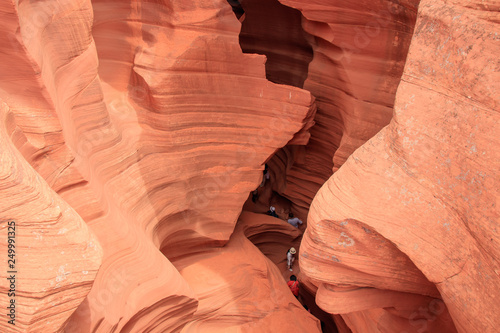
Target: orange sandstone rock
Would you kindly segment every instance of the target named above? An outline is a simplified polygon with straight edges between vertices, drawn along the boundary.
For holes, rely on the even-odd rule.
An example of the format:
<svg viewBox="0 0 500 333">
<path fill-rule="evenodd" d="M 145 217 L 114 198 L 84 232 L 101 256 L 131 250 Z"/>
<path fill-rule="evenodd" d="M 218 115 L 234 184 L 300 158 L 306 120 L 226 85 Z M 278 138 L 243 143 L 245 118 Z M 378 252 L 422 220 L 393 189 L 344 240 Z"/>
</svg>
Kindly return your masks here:
<svg viewBox="0 0 500 333">
<path fill-rule="evenodd" d="M 26 137 L 20 127 L 16 125 L 12 111 L 0 98 L 0 143 L 1 151 L 0 180 L 0 231 L 1 235 L 0 250 L 4 259 L 0 276 L 0 300 L 3 312 L 0 328 L 1 332 L 28 332 L 57 331 L 84 299 L 91 287 L 101 263 L 103 252 L 95 236 L 74 209 L 58 196 L 43 178 L 35 170 L 19 151 L 24 146 L 29 145 Z"/>
<path fill-rule="evenodd" d="M 42 295 L 64 295 L 60 300 L 26 300 L 22 310 L 24 325 L 35 332 L 42 324 L 49 331 L 85 332 L 134 331 L 168 332 L 181 330 L 198 310 L 205 309 L 204 297 L 210 287 L 184 278 L 170 261 L 211 250 L 227 243 L 248 193 L 260 183 L 263 163 L 273 152 L 293 139 L 305 142 L 315 109 L 310 93 L 300 89 L 271 83 L 265 79 L 264 56 L 243 54 L 238 43 L 239 24 L 226 1 L 150 2 L 89 1 L 63 2 L 50 0 L 42 2 L 4 2 L 0 5 L 2 41 L 7 47 L 2 50 L 0 96 L 13 116 L 2 122 L 2 146 L 8 147 L 10 164 L 2 164 L 4 177 L 17 177 L 15 170 L 21 170 L 37 182 L 34 186 L 27 178 L 15 178 L 27 191 L 9 188 L 2 195 L 2 203 L 13 204 L 17 199 L 8 197 L 16 193 L 42 193 L 47 197 L 19 199 L 26 211 L 4 211 L 9 217 L 27 224 L 47 208 L 29 210 L 29 206 L 39 201 L 43 207 L 60 207 L 39 218 L 57 224 L 46 227 L 50 234 L 66 228 L 71 242 L 54 236 L 53 244 L 61 247 L 65 254 L 58 255 L 49 247 L 32 256 L 41 264 L 49 251 L 55 255 L 39 285 L 34 279 L 41 267 L 26 264 L 26 274 L 19 277 L 27 297 L 39 287 L 48 284 Z M 60 284 L 68 289 L 60 292 L 46 281 L 75 270 L 90 272 L 72 275 Z M 278 127 L 280 115 L 288 117 L 286 127 Z M 295 309 L 287 309 L 283 318 L 295 317 Z M 61 262 L 69 267 L 53 273 L 49 268 L 62 266 Z M 95 276 L 101 257 L 98 243 L 103 249 L 102 265 Z M 82 246 L 94 239 L 95 249 Z M 269 307 L 284 305 L 274 300 Z M 277 283 L 274 272 L 269 284 Z M 67 302 L 67 293 L 74 295 L 71 302 Z M 269 324 L 263 313 L 263 325 Z"/>
<path fill-rule="evenodd" d="M 313 37 L 311 41 L 314 53 L 314 57 L 308 68 L 308 75 L 303 87 L 315 96 L 318 109 L 314 120 L 316 124 L 311 130 L 311 138 L 305 150 L 297 154 L 294 147 L 287 147 L 274 158 L 274 169 L 279 167 L 279 173 L 286 174 L 286 185 L 275 189 L 294 202 L 294 210 L 300 215 L 306 216 L 310 203 L 321 186 L 345 161 L 354 151 L 390 122 L 395 95 L 403 70 L 416 16 L 418 0 L 411 0 L 398 2 L 380 1 L 365 3 L 344 0 L 335 2 L 324 0 L 311 1 L 293 0 L 279 0 L 282 4 L 298 9 L 303 14 L 302 25 L 305 31 Z M 285 156 L 293 155 L 294 164 L 284 164 Z"/>
<path fill-rule="evenodd" d="M 306 311 L 295 298 L 286 284 L 281 271 L 286 245 L 290 241 L 297 238 L 299 231 L 285 222 L 266 215 L 244 212 L 240 218 L 234 232 L 229 241 L 223 248 L 208 250 L 190 257 L 174 261 L 174 264 L 199 297 L 199 306 L 191 321 L 184 327 L 183 332 L 217 332 L 234 330 L 245 332 L 321 332 L 319 321 Z M 274 255 L 269 260 L 259 249 L 274 249 Z M 248 240 L 257 241 L 258 248 Z M 280 269 L 275 265 L 280 261 Z M 267 224 L 269 219 L 276 220 Z M 282 250 L 281 256 L 276 252 Z"/>
<path fill-rule="evenodd" d="M 10 332 L 218 332 L 222 330 L 309 332 L 319 331 L 319 325 L 291 295 L 283 278 L 284 254 L 290 244 L 297 245 L 303 233 L 280 220 L 245 212 L 240 216 L 242 204 L 261 181 L 263 165 L 275 151 L 279 153 L 270 162 L 273 189 L 290 199 L 296 215 L 304 218 L 314 195 L 307 231 L 299 251 L 300 277 L 321 308 L 330 312 L 341 332 L 493 332 L 498 326 L 498 200 L 498 105 L 497 38 L 493 22 L 499 22 L 496 3 L 421 1 L 416 31 L 395 104 L 394 100 L 416 19 L 418 0 L 373 3 L 284 0 L 279 1 L 302 12 L 303 28 L 311 35 L 314 58 L 305 77 L 307 58 L 296 11 L 282 12 L 275 2 L 269 12 L 293 19 L 284 50 L 302 50 L 292 56 L 273 52 L 272 43 L 287 31 L 276 29 L 256 51 L 271 55 L 267 75 L 272 81 L 303 86 L 312 92 L 267 81 L 263 55 L 243 54 L 239 44 L 240 23 L 225 0 L 149 1 L 7 1 L 0 2 L 0 142 L 1 150 L 0 219 L 5 233 L 5 222 L 16 220 L 19 256 L 17 326 L 0 322 L 0 330 Z M 265 29 L 254 21 L 266 4 L 247 1 L 249 41 Z M 0 303 L 8 302 L 8 280 L 1 274 Z M 280 67 L 288 61 L 298 66 L 288 74 Z M 8 250 L 3 235 L 0 249 Z"/>
<path fill-rule="evenodd" d="M 396 98 L 393 119 L 389 125 L 355 152 L 339 170 L 328 180 L 315 197 L 309 214 L 308 225 L 301 247 L 301 268 L 305 274 L 320 281 L 317 300 L 322 307 L 334 313 L 340 313 L 351 329 L 357 332 L 397 332 L 403 331 L 456 332 L 494 332 L 500 324 L 498 315 L 499 247 L 497 199 L 499 195 L 498 171 L 500 156 L 497 148 L 499 128 L 498 113 L 499 80 L 494 65 L 498 59 L 494 21 L 499 17 L 483 5 L 458 2 L 422 1 L 406 66 Z M 430 284 L 437 288 L 437 295 Z"/>
</svg>

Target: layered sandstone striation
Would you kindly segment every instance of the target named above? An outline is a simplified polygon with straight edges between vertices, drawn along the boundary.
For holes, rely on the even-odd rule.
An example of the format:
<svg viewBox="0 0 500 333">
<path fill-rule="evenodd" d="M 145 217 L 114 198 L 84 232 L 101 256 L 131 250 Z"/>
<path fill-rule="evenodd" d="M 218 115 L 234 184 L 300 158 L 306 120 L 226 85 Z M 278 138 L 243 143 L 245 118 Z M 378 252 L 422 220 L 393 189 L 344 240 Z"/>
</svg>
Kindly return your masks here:
<svg viewBox="0 0 500 333">
<path fill-rule="evenodd" d="M 261 214 L 243 212 L 228 243 L 222 248 L 216 248 L 199 253 L 191 257 L 175 260 L 174 264 L 199 297 L 199 305 L 190 322 L 183 328 L 182 332 L 214 332 L 229 331 L 256 332 L 321 332 L 320 322 L 304 309 L 302 305 L 297 301 L 285 283 L 282 272 L 285 268 L 284 255 L 287 250 L 287 244 L 298 244 L 300 231 L 281 220 Z"/>
<path fill-rule="evenodd" d="M 392 117 L 395 94 L 402 73 L 416 18 L 418 0 L 400 1 L 396 3 L 389 1 L 378 1 L 361 4 L 355 1 L 319 1 L 279 0 L 282 4 L 298 9 L 303 14 L 302 25 L 313 48 L 314 57 L 309 65 L 304 87 L 315 96 L 318 109 L 314 120 L 316 124 L 311 130 L 311 138 L 305 149 L 293 146 L 288 146 L 277 154 L 269 163 L 272 169 L 285 178 L 284 183 L 276 185 L 275 190 L 293 201 L 293 210 L 305 218 L 311 201 L 323 183 L 344 163 L 348 156 L 390 122 Z"/>
<path fill-rule="evenodd" d="M 0 175 L 2 182 L 0 189 L 0 214 L 2 238 L 0 249 L 5 259 L 1 275 L 0 296 L 3 312 L 0 328 L 1 332 L 41 332 L 47 327 L 62 327 L 69 316 L 80 304 L 90 290 L 102 260 L 102 248 L 83 220 L 71 206 L 61 198 L 33 168 L 31 164 L 37 159 L 30 155 L 36 151 L 15 121 L 14 112 L 4 102 L 0 100 L 0 137 L 1 155 Z M 25 159 L 22 152 L 30 156 Z"/>
<path fill-rule="evenodd" d="M 497 201 L 499 184 L 498 173 L 500 157 L 498 150 L 499 116 L 498 38 L 495 24 L 498 20 L 498 7 L 460 2 L 422 1 L 406 66 L 396 97 L 393 121 L 353 154 L 342 167 L 324 184 L 312 203 L 306 232 L 301 247 L 301 269 L 319 285 L 316 298 L 322 308 L 332 313 L 340 313 L 352 330 L 358 332 L 495 332 L 500 323 L 498 315 L 499 245 Z"/>
<path fill-rule="evenodd" d="M 213 0 L 159 1 L 18 1 L 0 1 L 0 176 L 0 253 L 7 253 L 8 221 L 16 222 L 16 326 L 0 321 L 1 332 L 320 332 L 320 325 L 291 294 L 285 283 L 291 273 L 285 268 L 285 252 L 291 245 L 301 249 L 293 272 L 301 278 L 303 301 L 316 302 L 325 312 L 321 319 L 344 332 L 494 332 L 498 325 L 499 238 L 498 233 L 498 89 L 498 3 L 485 2 L 409 0 L 366 3 L 322 0 L 238 1 Z M 282 218 L 291 210 L 305 221 L 311 203 L 305 234 L 282 220 L 241 210 L 265 211 L 270 203 L 276 203 Z M 266 161 L 272 174 L 257 205 L 247 201 L 249 192 L 259 187 Z M 10 303 L 7 269 L 0 272 L 0 304 Z"/>
<path fill-rule="evenodd" d="M 3 32 L 0 93 L 2 101 L 2 149 L 6 148 L 5 163 L 2 154 L 2 174 L 7 184 L 2 194 L 2 203 L 8 202 L 1 218 L 17 220 L 27 243 L 41 229 L 45 241 L 24 252 L 34 260 L 23 260 L 23 274 L 19 275 L 22 297 L 17 314 L 24 324 L 13 328 L 2 322 L 2 330 L 36 331 L 43 326 L 45 331 L 90 332 L 165 332 L 178 331 L 191 322 L 205 309 L 208 296 L 217 297 L 209 285 L 189 278 L 186 272 L 171 263 L 179 259 L 197 261 L 195 255 L 226 244 L 233 232 L 241 207 L 249 192 L 260 183 L 263 163 L 273 152 L 291 140 L 306 141 L 315 110 L 312 94 L 297 88 L 273 84 L 266 80 L 263 55 L 243 55 L 238 42 L 240 25 L 226 1 L 151 2 L 75 1 L 14 2 L 3 1 L 0 8 Z M 276 298 L 268 304 L 274 314 L 268 317 L 267 309 L 251 319 L 254 325 L 271 325 L 277 316 L 292 326 L 317 328 L 317 322 L 298 306 L 286 309 L 283 302 Z M 286 286 L 276 270 L 265 280 L 250 262 L 239 274 L 256 283 L 260 291 Z M 270 131 L 281 114 L 287 114 L 288 127 L 279 131 Z M 228 300 L 235 308 L 229 315 L 247 313 L 238 298 Z M 225 322 L 226 316 L 210 322 L 214 329 Z M 51 258 L 44 274 L 36 274 L 47 259 Z M 227 272 L 222 281 L 228 286 L 234 277 Z M 258 269 L 266 268 L 263 256 Z M 59 277 L 63 280 L 57 284 L 50 284 Z M 232 326 L 249 324 L 244 320 Z"/>
</svg>

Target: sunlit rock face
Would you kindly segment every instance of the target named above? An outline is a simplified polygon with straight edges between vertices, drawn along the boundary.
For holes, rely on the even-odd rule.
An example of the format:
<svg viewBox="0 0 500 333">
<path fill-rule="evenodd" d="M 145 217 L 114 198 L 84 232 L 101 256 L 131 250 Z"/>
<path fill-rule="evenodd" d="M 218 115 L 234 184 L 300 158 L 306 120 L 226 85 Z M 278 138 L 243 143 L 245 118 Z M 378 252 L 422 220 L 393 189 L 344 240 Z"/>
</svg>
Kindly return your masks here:
<svg viewBox="0 0 500 333">
<path fill-rule="evenodd" d="M 273 152 L 291 140 L 307 141 L 307 131 L 315 110 L 312 94 L 298 88 L 270 83 L 265 76 L 264 56 L 243 54 L 238 43 L 240 25 L 226 1 L 170 1 L 165 2 L 81 1 L 4 2 L 0 6 L 2 38 L 0 98 L 2 103 L 2 223 L 8 219 L 17 220 L 23 245 L 22 251 L 28 257 L 18 278 L 19 325 L 12 327 L 2 320 L 2 331 L 39 331 L 39 327 L 48 332 L 154 332 L 191 331 L 195 321 L 204 320 L 203 311 L 220 311 L 209 322 L 214 332 L 227 323 L 227 317 L 241 317 L 230 326 L 273 324 L 266 316 L 271 311 L 291 326 L 318 331 L 318 322 L 299 306 L 288 310 L 283 298 L 274 298 L 263 311 L 249 320 L 245 318 L 248 308 L 229 293 L 220 304 L 211 302 L 209 297 L 219 297 L 206 281 L 192 280 L 185 270 L 171 264 L 180 258 L 189 266 L 190 255 L 217 249 L 229 241 L 247 194 L 260 183 L 263 163 Z M 276 272 L 258 283 L 262 291 L 276 284 L 286 291 L 283 278 Z M 269 135 L 271 127 L 282 114 L 286 114 L 289 127 Z M 250 281 L 261 277 L 252 269 L 254 262 L 250 260 L 240 273 Z M 229 276 L 221 276 L 223 285 L 234 285 Z M 235 251 L 244 251 L 237 242 Z"/>
<path fill-rule="evenodd" d="M 390 122 L 392 117 L 395 94 L 401 77 L 417 14 L 418 0 L 401 1 L 396 3 L 389 1 L 377 1 L 362 3 L 354 1 L 323 1 L 279 0 L 282 4 L 295 8 L 303 14 L 302 26 L 313 49 L 313 59 L 309 65 L 304 87 L 315 96 L 318 108 L 315 119 L 316 124 L 311 130 L 311 139 L 305 149 L 292 146 L 288 146 L 279 152 L 269 163 L 283 181 L 275 186 L 275 190 L 292 201 L 296 211 L 305 218 L 310 204 L 316 193 L 324 182 L 337 170 L 354 151 Z"/>
<path fill-rule="evenodd" d="M 302 242 L 300 262 L 304 273 L 318 282 L 317 303 L 328 312 L 341 314 L 348 326 L 355 332 L 495 332 L 499 324 L 498 309 L 499 257 L 498 210 L 499 166 L 498 135 L 499 131 L 498 38 L 497 34 L 498 6 L 461 2 L 421 1 L 418 16 L 405 68 L 395 101 L 394 116 L 391 123 L 350 156 L 346 162 L 322 187 L 312 203 L 306 232 Z"/>
<path fill-rule="evenodd" d="M 339 332 L 494 332 L 498 325 L 498 188 L 498 39 L 494 22 L 499 22 L 498 3 L 408 1 L 347 2 L 283 0 L 270 2 L 244 0 L 88 1 L 5 1 L 0 1 L 0 174 L 0 253 L 9 253 L 8 228 L 16 222 L 16 273 L 0 272 L 0 304 L 10 303 L 11 274 L 16 274 L 16 326 L 0 320 L 0 332 L 321 332 L 321 325 L 291 294 L 285 282 L 290 274 L 283 257 L 290 246 L 300 247 L 296 268 L 306 296 L 324 310 L 322 320 L 336 322 Z M 259 187 L 265 162 L 270 168 L 267 199 L 278 198 L 307 223 L 306 233 L 270 216 L 241 211 L 250 191 Z"/>
</svg>

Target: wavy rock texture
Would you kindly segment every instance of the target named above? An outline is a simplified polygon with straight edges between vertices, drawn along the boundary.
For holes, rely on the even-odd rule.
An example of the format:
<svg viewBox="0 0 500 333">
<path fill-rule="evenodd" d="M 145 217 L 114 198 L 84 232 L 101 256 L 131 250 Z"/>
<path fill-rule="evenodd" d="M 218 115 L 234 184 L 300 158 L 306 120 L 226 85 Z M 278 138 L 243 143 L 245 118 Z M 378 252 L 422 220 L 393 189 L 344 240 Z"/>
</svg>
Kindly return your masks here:
<svg viewBox="0 0 500 333">
<path fill-rule="evenodd" d="M 285 221 L 263 214 L 258 214 L 246 211 L 243 211 L 240 217 L 240 221 L 239 225 L 246 238 L 247 238 L 268 258 L 282 271 L 286 271 L 287 267 L 286 262 L 286 253 L 290 247 L 299 247 L 302 232 Z M 299 266 L 295 264 L 295 269 Z"/>
<path fill-rule="evenodd" d="M 286 258 L 286 253 L 291 246 L 299 248 L 303 233 L 300 229 L 293 227 L 284 220 L 261 214 L 258 214 L 247 211 L 243 211 L 239 219 L 238 227 L 243 230 L 244 235 L 270 260 L 277 266 L 285 280 L 289 281 L 291 275 L 295 275 L 300 282 L 299 294 L 301 303 L 308 306 L 311 314 L 321 320 L 321 324 L 322 332 L 336 332 L 338 327 L 345 324 L 340 316 L 334 316 L 325 312 L 316 305 L 314 297 L 316 293 L 317 287 L 312 283 L 309 277 L 301 273 L 299 257 L 294 261 L 292 273 L 288 270 Z"/>
<path fill-rule="evenodd" d="M 7 280 L 12 274 L 7 272 L 7 260 L 4 261 L 0 275 L 0 302 L 4 310 L 11 300 L 15 300 L 15 325 L 8 324 L 5 309 L 0 324 L 0 332 L 32 332 L 55 331 L 63 325 L 88 294 L 102 261 L 103 251 L 98 241 L 77 211 L 55 192 L 79 179 L 67 166 L 71 163 L 69 150 L 63 146 L 64 139 L 50 96 L 52 89 L 45 86 L 37 60 L 41 54 L 34 54 L 25 47 L 24 41 L 32 35 L 25 30 L 20 31 L 21 15 L 25 9 L 24 5 L 17 7 L 9 1 L 3 1 L 0 5 L 0 23 L 2 51 L 0 55 L 0 175 L 0 214 L 1 232 L 0 251 L 6 260 L 7 249 L 8 221 L 15 221 L 15 236 L 13 261 L 15 281 Z M 15 285 L 15 298 L 9 295 L 12 281 Z M 33 31 L 31 22 L 25 27 Z M 75 51 L 69 47 L 68 52 Z"/>
<path fill-rule="evenodd" d="M 318 109 L 314 120 L 316 124 L 311 130 L 311 138 L 305 149 L 288 146 L 277 154 L 269 164 L 274 173 L 286 175 L 286 185 L 277 184 L 274 189 L 293 201 L 293 210 L 300 216 L 305 218 L 311 201 L 323 183 L 344 163 L 348 156 L 390 122 L 392 116 L 395 94 L 403 69 L 415 22 L 418 0 L 400 1 L 396 3 L 388 1 L 379 1 L 364 3 L 349 1 L 337 1 L 319 0 L 313 1 L 279 0 L 283 4 L 300 10 L 303 16 L 302 27 L 312 37 L 311 42 L 315 56 L 309 66 L 304 88 L 310 91 L 316 98 Z"/>
<path fill-rule="evenodd" d="M 498 234 L 498 102 L 498 2 L 422 1 L 404 75 L 403 69 L 417 14 L 418 0 L 371 2 L 279 0 L 282 3 L 242 0 L 245 31 L 239 40 L 240 25 L 226 0 L 107 1 L 70 0 L 0 1 L 0 112 L 1 180 L 0 189 L 1 251 L 6 254 L 6 221 L 18 222 L 17 326 L 0 323 L 1 332 L 246 332 L 319 332 L 318 321 L 301 308 L 284 283 L 284 254 L 290 245 L 298 245 L 303 233 L 281 220 L 245 212 L 239 216 L 249 192 L 260 184 L 264 162 L 270 162 L 272 188 L 290 200 L 275 196 L 267 185 L 265 197 L 283 204 L 280 213 L 291 209 L 303 219 L 315 194 L 299 256 L 301 284 L 336 323 L 341 332 L 494 332 L 498 326 L 499 239 Z M 0 303 L 7 303 L 5 276 L 1 275 Z M 290 25 L 267 25 L 276 17 Z M 243 54 L 242 49 L 268 55 Z M 305 33 L 296 27 L 300 18 Z"/>
<path fill-rule="evenodd" d="M 36 150 L 28 142 L 21 129 L 15 122 L 13 113 L 4 102 L 0 100 L 0 135 L 1 155 L 0 178 L 2 182 L 0 189 L 0 216 L 2 240 L 0 247 L 2 253 L 6 258 L 1 275 L 0 298 L 4 313 L 0 326 L 1 332 L 41 332 L 47 327 L 61 327 L 71 313 L 77 308 L 91 288 L 102 259 L 102 250 L 97 240 L 74 209 L 58 196 L 30 164 L 34 159 L 25 159 L 21 153 Z M 14 317 L 6 317 L 5 313 L 11 314 L 11 310 L 4 310 L 15 301 Z M 11 241 L 7 242 L 7 235 L 12 236 Z M 7 320 L 13 320 L 14 325 L 9 324 Z M 7 253 L 12 254 L 7 259 Z"/>
<path fill-rule="evenodd" d="M 39 310 L 44 315 L 61 301 L 67 303 L 49 319 L 24 315 L 34 309 L 19 310 L 18 315 L 29 321 L 34 332 L 42 323 L 45 331 L 90 332 L 178 332 L 205 307 L 205 297 L 210 296 L 210 285 L 189 285 L 197 282 L 184 277 L 170 261 L 224 245 L 231 236 L 243 203 L 249 192 L 260 184 L 263 163 L 273 152 L 291 140 L 307 141 L 307 131 L 315 111 L 311 94 L 301 89 L 273 84 L 265 79 L 264 56 L 243 54 L 238 43 L 239 24 L 226 1 L 178 1 L 125 3 L 121 1 L 48 1 L 39 2 L 1 2 L 3 45 L 11 46 L 2 52 L 0 95 L 10 109 L 9 131 L 2 131 L 6 147 L 12 147 L 9 159 L 17 163 L 15 168 L 1 168 L 8 177 L 13 170 L 27 169 L 43 185 L 25 191 L 44 194 L 53 206 L 44 221 L 57 218 L 56 202 L 64 212 L 48 230 L 52 232 L 67 228 L 69 240 L 54 238 L 54 245 L 60 244 L 67 255 L 57 255 L 50 267 L 68 264 L 63 273 L 84 270 L 90 273 L 70 275 L 63 283 L 64 292 L 48 286 L 42 295 L 64 294 L 56 303 L 45 302 Z M 90 293 L 89 288 L 100 261 L 99 249 L 87 248 L 88 257 L 74 262 L 67 259 L 92 239 L 81 219 L 96 236 L 105 253 Z M 317 325 L 308 315 L 289 308 L 279 315 L 291 325 L 302 320 Z M 259 281 L 263 289 L 278 283 L 276 270 L 268 279 L 261 280 L 258 270 L 247 269 L 246 279 Z M 256 325 L 271 325 L 273 317 L 263 311 L 253 319 Z M 38 285 L 32 274 L 20 277 L 28 293 Z M 21 214 L 16 210 L 6 217 L 28 223 L 35 212 Z M 270 131 L 283 113 L 289 118 L 288 127 L 279 131 Z M 40 270 L 39 266 L 25 261 L 23 268 L 26 272 Z M 7 141 L 13 127 L 17 133 L 15 146 Z M 6 188 L 2 200 L 19 190 Z M 51 272 L 41 275 L 45 282 L 51 278 Z M 66 302 L 66 293 L 72 293 L 72 302 Z M 81 301 L 80 306 L 67 322 L 63 324 Z M 280 300 L 268 305 L 279 309 Z M 32 258 L 47 254 L 48 248 Z M 35 205 L 28 200 L 24 206 Z"/>
<path fill-rule="evenodd" d="M 286 284 L 282 272 L 286 265 L 284 260 L 288 242 L 297 242 L 300 231 L 284 222 L 266 215 L 244 212 L 240 217 L 237 225 L 228 243 L 222 248 L 210 250 L 188 258 L 173 261 L 177 268 L 199 297 L 199 306 L 192 320 L 184 328 L 181 332 L 216 332 L 229 331 L 256 332 L 321 332 L 319 321 L 306 311 L 293 295 Z M 257 243 L 258 249 L 252 242 Z M 272 251 L 266 253 L 265 249 Z"/>
<path fill-rule="evenodd" d="M 499 16 L 497 3 L 484 4 L 457 1 L 449 2 L 423 0 L 420 5 L 417 23 L 402 81 L 397 93 L 393 119 L 389 125 L 354 153 L 320 190 L 312 203 L 308 226 L 302 242 L 300 255 L 301 269 L 318 284 L 317 301 L 322 308 L 332 313 L 341 313 L 348 326 L 355 332 L 495 332 L 500 324 L 498 315 L 499 279 L 498 189 L 499 185 L 498 173 L 500 157 L 498 149 L 499 115 L 498 35 L 495 31 Z"/>
</svg>

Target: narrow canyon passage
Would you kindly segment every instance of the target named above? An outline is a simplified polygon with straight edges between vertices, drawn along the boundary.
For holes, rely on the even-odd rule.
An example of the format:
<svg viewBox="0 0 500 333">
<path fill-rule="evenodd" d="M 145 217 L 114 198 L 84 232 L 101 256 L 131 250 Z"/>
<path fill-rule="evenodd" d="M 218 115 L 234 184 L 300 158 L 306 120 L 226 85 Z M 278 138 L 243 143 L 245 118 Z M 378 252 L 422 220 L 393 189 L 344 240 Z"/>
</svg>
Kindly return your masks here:
<svg viewBox="0 0 500 333">
<path fill-rule="evenodd" d="M 239 42 L 243 52 L 262 54 L 266 56 L 266 78 L 272 82 L 302 88 L 307 77 L 309 64 L 312 60 L 313 54 L 311 44 L 313 37 L 302 29 L 302 15 L 298 10 L 285 6 L 276 0 L 268 1 L 243 0 L 241 1 L 227 1 L 231 5 L 236 16 L 242 24 L 239 36 Z M 285 281 L 289 281 L 291 275 L 295 275 L 301 281 L 300 267 L 297 256 L 293 266 L 293 271 L 289 271 L 286 264 L 286 254 L 289 248 L 293 247 L 300 252 L 300 243 L 303 232 L 307 226 L 305 222 L 297 228 L 287 224 L 287 219 L 292 212 L 290 201 L 278 193 L 275 189 L 284 175 L 282 169 L 272 170 L 276 165 L 272 165 L 267 176 L 263 175 L 263 183 L 252 192 L 245 204 L 238 222 L 246 231 L 245 236 L 257 246 L 281 271 Z M 319 308 L 314 301 L 314 295 L 303 286 L 300 290 L 300 302 L 307 307 L 312 314 L 321 320 L 322 332 L 339 332 L 331 316 Z M 286 114 L 275 119 L 276 129 L 271 128 L 271 132 L 279 131 L 289 122 Z M 266 213 L 273 206 L 278 214 L 278 218 L 267 216 L 263 218 L 262 214 Z M 291 142 L 297 147 L 299 142 Z M 304 221 L 306 216 L 300 216 Z M 282 188 L 287 185 L 282 183 Z M 303 144 L 307 143 L 306 139 Z"/>
<path fill-rule="evenodd" d="M 284 264 L 286 251 L 291 245 L 300 250 L 303 232 L 307 226 L 307 217 L 310 203 L 319 188 L 341 164 L 333 165 L 334 156 L 344 140 L 354 133 L 365 133 L 350 144 L 342 159 L 346 160 L 350 152 L 367 140 L 390 121 L 395 93 L 399 81 L 386 77 L 401 76 L 412 28 L 407 28 L 406 24 L 414 24 L 414 7 L 401 12 L 400 18 L 406 19 L 399 33 L 390 30 L 380 33 L 364 47 L 372 47 L 371 71 L 366 73 L 362 81 L 357 82 L 355 77 L 360 75 L 358 66 L 366 61 L 366 54 L 356 54 L 339 46 L 338 35 L 351 33 L 336 26 L 341 17 L 333 16 L 333 21 L 326 23 L 305 19 L 299 10 L 285 6 L 277 1 L 228 1 L 242 24 L 239 41 L 243 52 L 263 54 L 267 56 L 266 69 L 266 78 L 274 82 L 304 88 L 304 82 L 308 79 L 306 86 L 312 91 L 319 105 L 315 118 L 316 123 L 310 130 L 309 140 L 301 144 L 292 141 L 268 160 L 270 179 L 263 187 L 257 187 L 254 194 L 247 199 L 239 223 L 254 225 L 259 216 L 249 216 L 247 211 L 263 214 L 272 206 L 276 208 L 279 218 L 274 222 L 262 227 L 265 231 L 258 232 L 254 230 L 250 240 L 280 268 L 287 282 L 291 274 L 297 274 L 302 282 L 301 301 L 314 309 L 312 313 L 322 320 L 322 329 L 326 332 L 338 332 L 335 321 L 343 331 L 347 327 L 342 317 L 329 315 L 315 304 L 316 285 L 300 272 L 297 266 L 293 272 L 289 272 Z M 299 233 L 293 237 L 282 230 L 280 223 L 285 223 L 291 211 L 306 222 L 298 229 Z M 383 27 L 397 26 L 390 17 L 368 18 L 368 24 L 376 23 L 379 30 Z M 362 119 L 353 122 L 347 116 L 357 109 L 363 110 Z M 376 44 L 386 41 L 388 50 L 382 53 L 373 48 Z M 377 75 L 385 75 L 383 87 L 378 86 L 382 80 Z M 329 156 L 331 160 L 316 162 L 318 158 L 322 159 Z M 303 25 L 311 29 L 311 34 L 303 30 Z M 312 64 L 312 49 L 314 45 L 315 60 Z M 317 70 L 321 71 L 321 77 L 313 76 Z M 354 242 L 347 235 L 343 241 Z M 369 107 L 363 99 L 371 99 Z M 348 61 L 342 61 L 342 57 L 349 57 Z M 375 119 L 366 121 L 363 117 Z M 274 231 L 271 225 L 279 228 Z M 329 34 L 333 41 L 327 40 Z M 433 295 L 440 294 L 434 290 Z M 387 66 L 392 61 L 398 61 Z M 310 176 L 315 173 L 315 179 Z"/>
<path fill-rule="evenodd" d="M 272 180 L 262 188 L 257 188 L 258 198 L 255 203 L 251 196 L 247 199 L 241 219 L 245 220 L 250 219 L 245 211 L 265 213 L 270 206 L 276 207 L 281 220 L 286 221 L 288 213 L 292 211 L 306 221 L 310 203 L 319 188 L 343 163 L 355 150 L 391 121 L 395 95 L 403 69 L 415 22 L 418 2 L 408 3 L 407 7 L 375 6 L 373 10 L 378 10 L 379 16 L 367 17 L 364 31 L 356 27 L 353 33 L 337 23 L 345 19 L 333 14 L 332 21 L 322 22 L 306 18 L 280 4 L 255 1 L 231 2 L 241 23 L 240 44 L 244 52 L 264 54 L 269 58 L 266 64 L 266 77 L 273 82 L 304 87 L 303 82 L 308 79 L 305 88 L 310 90 L 316 98 L 318 107 L 315 118 L 316 125 L 310 129 L 311 137 L 304 145 L 289 144 L 277 152 L 268 162 Z M 443 308 L 440 294 L 405 254 L 394 248 L 384 245 L 386 249 L 377 253 L 365 250 L 362 255 L 355 255 L 371 260 L 387 255 L 399 257 L 395 266 L 404 267 L 414 279 L 413 286 L 404 286 L 402 290 L 409 292 L 406 297 L 414 298 L 415 304 L 434 302 Z M 281 267 L 286 281 L 291 274 L 283 266 L 284 257 L 279 256 L 285 245 L 299 247 L 302 235 L 293 240 L 266 225 L 266 235 L 256 232 L 250 239 L 274 262 Z M 308 65 L 308 72 L 297 71 L 296 63 L 277 57 L 287 39 L 295 41 L 288 43 L 298 47 L 297 35 L 304 36 L 304 40 L 312 45 L 315 51 L 314 62 Z M 317 307 L 315 315 L 323 320 L 324 331 L 336 331 L 335 322 L 344 331 L 350 330 L 346 326 L 361 325 L 359 317 L 347 325 L 341 316 L 329 316 L 315 304 L 314 300 L 318 284 L 299 274 L 299 278 L 303 281 L 302 300 Z M 334 288 L 339 291 L 347 291 L 346 295 L 352 295 L 353 300 L 333 293 L 331 297 L 350 302 L 360 298 L 354 293 L 359 287 L 353 282 L 357 273 L 353 271 L 351 280 L 348 273 L 342 272 L 347 280 Z M 436 329 L 452 332 L 456 330 L 446 309 L 439 312 L 440 320 L 431 322 Z M 312 34 L 292 29 L 273 29 L 273 26 L 284 26 L 283 19 L 287 22 L 299 22 L 310 30 Z M 341 231 L 338 243 L 346 246 L 367 242 Z M 368 226 L 361 228 L 384 244 L 391 242 Z M 388 290 L 379 292 L 379 298 L 384 299 L 383 293 L 391 294 L 390 289 L 401 290 L 399 286 L 395 287 L 383 281 Z M 308 48 L 303 46 L 293 54 L 303 55 Z M 394 313 L 386 313 L 380 316 L 395 319 Z M 290 74 L 281 77 L 276 67 Z M 336 262 L 341 262 L 337 253 L 331 257 Z M 341 227 L 349 223 L 344 221 L 339 221 Z M 414 326 L 414 318 L 406 320 Z M 380 47 L 381 43 L 386 43 L 386 49 Z M 367 65 L 372 68 L 363 73 Z M 329 156 L 331 160 L 321 160 Z"/>
<path fill-rule="evenodd" d="M 22 1 L 0 0 L 0 250 L 16 269 L 0 271 L 0 303 L 5 309 L 0 332 L 133 333 L 305 332 L 376 333 L 494 333 L 500 325 L 499 308 L 500 290 L 499 179 L 500 143 L 498 53 L 499 1 L 399 0 L 358 1 L 346 0 L 136 0 Z M 297 300 L 286 283 L 293 273 L 300 281 L 300 296 Z M 286 253 L 292 246 L 297 249 L 292 271 L 287 268 Z M 286 222 L 290 212 L 304 223 L 297 228 Z M 272 205 L 278 218 L 266 214 Z"/>
</svg>

